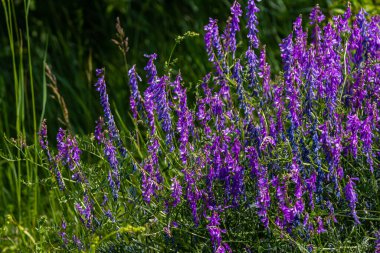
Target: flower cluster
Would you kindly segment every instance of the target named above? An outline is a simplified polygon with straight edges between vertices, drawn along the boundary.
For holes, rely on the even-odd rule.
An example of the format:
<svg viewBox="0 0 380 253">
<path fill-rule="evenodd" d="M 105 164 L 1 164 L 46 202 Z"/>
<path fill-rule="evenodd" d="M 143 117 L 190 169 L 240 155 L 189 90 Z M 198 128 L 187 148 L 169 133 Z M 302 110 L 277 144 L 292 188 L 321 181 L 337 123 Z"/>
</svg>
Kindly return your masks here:
<svg viewBox="0 0 380 253">
<path fill-rule="evenodd" d="M 350 4 L 344 15 L 335 17 L 328 23 L 318 5 L 310 13 L 309 29 L 305 29 L 301 16 L 294 21 L 292 33 L 281 41 L 280 47 L 283 69 L 280 76 L 273 80 L 266 47 L 258 39 L 257 16 L 258 9 L 254 0 L 249 0 L 244 15 L 242 6 L 236 1 L 232 4 L 230 17 L 222 34 L 216 19 L 210 18 L 204 29 L 205 50 L 214 70 L 204 77 L 195 93 L 190 96 L 180 73 L 173 77 L 172 72 L 160 75 L 155 65 L 156 54 L 144 55 L 148 59 L 145 67 L 146 79 L 140 78 L 135 64 L 129 71 L 130 95 L 130 107 L 134 121 L 140 126 L 138 135 L 132 131 L 127 136 L 137 136 L 136 141 L 125 148 L 110 109 L 103 68 L 97 71 L 98 80 L 96 84 L 104 114 L 97 122 L 94 135 L 111 169 L 107 173 L 110 192 L 114 198 L 116 212 L 121 213 L 122 208 L 138 199 L 144 202 L 143 213 L 154 217 L 147 227 L 162 226 L 162 230 L 173 239 L 176 232 L 185 231 L 181 226 L 189 226 L 200 233 L 208 231 L 213 252 L 230 252 L 233 247 L 240 247 L 225 241 L 248 233 L 242 229 L 262 228 L 260 233 L 278 231 L 282 236 L 301 237 L 312 249 L 313 238 L 328 231 L 334 223 L 343 222 L 335 212 L 350 212 L 355 224 L 359 224 L 361 177 L 378 178 L 379 160 L 375 152 L 379 150 L 380 70 L 380 17 L 369 18 L 364 11 L 352 18 Z M 54 160 L 48 148 L 46 126 L 44 121 L 40 134 L 40 144 L 52 164 L 60 162 L 70 170 L 80 170 L 80 152 L 75 138 L 60 129 L 57 136 L 58 154 Z M 94 229 L 94 221 L 105 215 L 117 226 L 122 222 L 123 216 L 112 215 L 109 210 L 96 215 L 95 201 L 88 192 L 83 192 L 83 201 L 74 204 L 79 218 L 87 228 Z M 242 16 L 246 18 L 247 37 L 242 42 L 238 42 Z M 240 212 L 245 212 L 252 226 L 234 224 Z M 155 214 L 160 207 L 168 221 L 158 223 Z M 140 93 L 139 82 L 148 84 L 146 90 Z M 178 225 L 171 227 L 173 218 Z M 59 186 L 61 176 L 56 175 Z M 103 201 L 102 208 L 110 204 Z M 135 142 L 140 144 L 137 148 L 133 146 Z M 368 204 L 367 209 L 375 208 Z"/>
</svg>

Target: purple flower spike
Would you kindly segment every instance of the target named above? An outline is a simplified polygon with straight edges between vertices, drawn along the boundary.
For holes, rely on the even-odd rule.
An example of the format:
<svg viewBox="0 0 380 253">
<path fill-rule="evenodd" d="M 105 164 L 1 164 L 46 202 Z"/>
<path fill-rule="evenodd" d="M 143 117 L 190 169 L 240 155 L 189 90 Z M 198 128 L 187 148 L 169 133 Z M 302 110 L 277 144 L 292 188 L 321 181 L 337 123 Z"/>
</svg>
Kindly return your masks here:
<svg viewBox="0 0 380 253">
<path fill-rule="evenodd" d="M 129 80 L 131 90 L 130 103 L 131 108 L 132 112 L 134 118 L 137 119 L 138 113 L 138 108 L 140 111 L 141 107 L 141 97 L 140 93 L 138 89 L 138 81 L 142 82 L 140 76 L 137 74 L 136 69 L 134 64 L 133 66 L 129 71 L 128 73 L 130 81 Z"/>
<path fill-rule="evenodd" d="M 317 216 L 316 219 L 318 227 L 317 228 L 317 234 L 319 234 L 323 233 L 327 231 L 324 227 L 323 220 L 320 216 Z"/>
<path fill-rule="evenodd" d="M 205 33 L 206 31 L 204 38 L 205 46 L 207 54 L 209 57 L 209 61 L 215 63 L 213 64 L 217 65 L 216 61 L 219 61 L 223 59 L 223 51 L 222 46 L 220 41 L 218 25 L 217 24 L 217 20 L 215 19 L 210 18 L 209 20 L 209 24 L 204 27 Z M 215 49 L 217 53 L 215 56 L 214 49 Z"/>
<path fill-rule="evenodd" d="M 172 183 L 171 188 L 171 193 L 172 191 L 171 197 L 173 198 L 173 202 L 172 203 L 173 207 L 175 207 L 180 203 L 182 194 L 182 187 L 180 183 L 176 177 L 175 177 L 171 179 Z"/>
<path fill-rule="evenodd" d="M 102 117 L 101 118 L 100 116 L 98 121 L 96 121 L 96 125 L 94 133 L 94 136 L 98 143 L 99 144 L 104 143 L 105 139 L 104 133 L 103 131 L 104 121 Z"/>
<path fill-rule="evenodd" d="M 357 156 L 358 139 L 357 135 L 361 127 L 361 122 L 356 114 L 352 115 L 350 115 L 348 116 L 347 125 L 347 131 L 346 131 L 349 136 L 348 141 L 349 146 L 348 148 L 349 150 L 353 155 L 356 160 Z"/>
<path fill-rule="evenodd" d="M 260 72 L 258 73 L 259 77 L 261 77 L 263 81 L 262 80 L 263 89 L 263 93 L 266 98 L 268 98 L 270 94 L 269 95 L 270 91 L 270 66 L 266 61 L 266 49 L 267 48 L 263 47 L 262 52 L 261 50 L 259 65 Z"/>
<path fill-rule="evenodd" d="M 351 213 L 354 219 L 356 224 L 360 224 L 359 218 L 358 217 L 356 213 L 356 204 L 358 200 L 357 197 L 357 195 L 354 188 L 355 188 L 355 182 L 353 181 L 357 181 L 360 179 L 356 178 L 353 178 L 349 177 L 349 180 L 345 188 L 344 188 L 346 199 L 348 203 L 351 210 Z"/>
<path fill-rule="evenodd" d="M 144 68 L 145 71 L 147 72 L 148 84 L 153 85 L 157 80 L 157 70 L 155 65 L 153 61 L 157 59 L 157 54 L 154 53 L 149 55 L 145 54 L 144 57 L 149 58 L 147 65 Z"/>
<path fill-rule="evenodd" d="M 39 132 L 39 142 L 42 149 L 44 150 L 49 162 L 53 162 L 53 159 L 50 152 L 49 147 L 48 141 L 47 138 L 47 127 L 46 120 L 45 118 L 42 122 L 40 131 Z"/>
<path fill-rule="evenodd" d="M 210 235 L 210 239 L 213 246 L 214 252 L 225 252 L 225 249 L 223 245 L 222 244 L 222 233 L 225 233 L 225 230 L 220 229 L 220 219 L 218 213 L 215 211 L 214 211 L 211 217 L 207 217 L 209 223 L 207 226 L 208 231 Z"/>
<path fill-rule="evenodd" d="M 269 222 L 268 215 L 267 213 L 270 206 L 269 184 L 268 182 L 267 173 L 267 169 L 263 166 L 259 166 L 258 177 L 258 181 L 257 186 L 259 190 L 258 197 L 257 195 L 256 201 L 258 208 L 258 215 L 265 228 L 268 228 Z"/>
<path fill-rule="evenodd" d="M 232 4 L 231 11 L 231 17 L 227 22 L 227 24 L 223 35 L 222 36 L 224 46 L 225 50 L 232 53 L 233 58 L 235 58 L 236 44 L 236 32 L 240 30 L 239 24 L 240 20 L 239 18 L 242 14 L 242 12 L 240 4 L 236 1 Z"/>
<path fill-rule="evenodd" d="M 187 101 L 186 90 L 181 85 L 182 78 L 179 74 L 173 84 L 176 97 L 179 101 L 179 107 L 177 110 L 178 119 L 177 126 L 177 130 L 180 136 L 179 140 L 180 142 L 180 154 L 183 165 L 187 163 L 187 147 L 189 136 L 190 131 L 193 130 L 194 126 L 193 121 L 193 117 L 191 112 L 187 106 Z"/>
<path fill-rule="evenodd" d="M 256 7 L 255 0 L 250 0 L 248 1 L 247 12 L 247 20 L 248 18 L 247 24 L 248 34 L 247 36 L 249 40 L 250 44 L 253 48 L 258 48 L 259 44 L 259 41 L 257 37 L 258 30 L 257 27 L 258 23 L 256 15 L 257 12 L 259 12 L 259 9 Z"/>
<path fill-rule="evenodd" d="M 118 148 L 123 157 L 127 156 L 126 155 L 126 150 L 123 146 L 122 142 L 119 135 L 119 131 L 116 126 L 113 115 L 110 108 L 109 99 L 106 88 L 104 69 L 97 69 L 96 72 L 98 79 L 98 80 L 95 85 L 96 89 L 100 94 L 101 105 L 102 105 L 104 112 L 104 117 L 106 121 L 108 128 L 110 138 L 117 143 Z"/>
<path fill-rule="evenodd" d="M 92 227 L 93 215 L 93 204 L 91 200 L 87 194 L 84 195 L 83 204 L 77 203 L 75 204 L 75 208 L 77 211 L 79 215 L 79 217 L 81 221 L 87 228 L 91 228 Z"/>
<path fill-rule="evenodd" d="M 319 6 L 320 5 L 316 5 L 313 9 L 310 14 L 310 23 L 311 25 L 321 23 L 325 18 L 325 17 L 322 12 Z"/>
</svg>

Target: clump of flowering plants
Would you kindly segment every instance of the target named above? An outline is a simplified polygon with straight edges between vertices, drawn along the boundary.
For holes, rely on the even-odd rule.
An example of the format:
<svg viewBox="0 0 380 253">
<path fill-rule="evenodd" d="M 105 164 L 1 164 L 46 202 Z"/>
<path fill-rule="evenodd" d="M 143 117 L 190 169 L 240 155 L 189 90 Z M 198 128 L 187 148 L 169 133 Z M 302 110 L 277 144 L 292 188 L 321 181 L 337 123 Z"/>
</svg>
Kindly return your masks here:
<svg viewBox="0 0 380 253">
<path fill-rule="evenodd" d="M 46 124 L 40 129 L 41 147 L 46 153 L 51 170 L 65 201 L 71 203 L 63 213 L 73 214 L 74 219 L 64 216 L 60 232 L 62 247 L 110 251 L 198 251 L 203 250 L 217 252 L 278 250 L 289 251 L 309 251 L 329 248 L 359 250 L 359 246 L 349 244 L 352 237 L 376 247 L 374 232 L 379 228 L 380 202 L 378 188 L 380 180 L 380 115 L 380 16 L 369 17 L 363 9 L 356 16 L 352 15 L 349 3 L 345 13 L 328 22 L 318 6 L 313 9 L 309 18 L 298 17 L 293 24 L 293 32 L 280 43 L 283 72 L 274 79 L 266 56 L 266 47 L 259 42 L 256 14 L 259 10 L 254 0 L 250 0 L 243 6 L 236 0 L 231 7 L 231 16 L 221 30 L 217 20 L 211 18 L 204 28 L 204 41 L 208 59 L 213 67 L 200 81 L 196 91 L 195 103 L 189 103 L 185 80 L 173 70 L 159 74 L 155 64 L 157 54 L 144 55 L 148 61 L 144 68 L 132 67 L 128 72 L 131 95 L 129 100 L 133 125 L 123 132 L 119 131 L 110 106 L 104 69 L 98 69 L 96 86 L 104 113 L 96 123 L 93 139 L 79 141 L 63 129 L 58 131 L 57 138 L 57 155 L 53 154 L 48 145 Z"/>
</svg>

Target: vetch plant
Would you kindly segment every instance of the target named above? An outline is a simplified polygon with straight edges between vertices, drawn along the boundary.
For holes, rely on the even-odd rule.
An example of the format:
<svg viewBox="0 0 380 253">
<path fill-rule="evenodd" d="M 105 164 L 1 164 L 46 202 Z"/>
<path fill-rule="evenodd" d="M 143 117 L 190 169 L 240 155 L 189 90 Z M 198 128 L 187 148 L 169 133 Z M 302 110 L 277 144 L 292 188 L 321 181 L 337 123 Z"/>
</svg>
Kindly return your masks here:
<svg viewBox="0 0 380 253">
<path fill-rule="evenodd" d="M 205 50 L 213 69 L 201 79 L 196 89 L 195 98 L 190 100 L 187 85 L 180 72 L 174 77 L 172 69 L 160 74 L 155 64 L 158 54 L 145 54 L 148 64 L 143 68 L 133 65 L 128 73 L 129 79 L 131 120 L 135 126 L 123 131 L 118 130 L 109 100 L 104 69 L 98 69 L 96 87 L 105 114 L 97 122 L 90 149 L 61 128 L 57 134 L 58 154 L 54 157 L 48 147 L 45 121 L 40 132 L 40 144 L 45 153 L 59 187 L 64 192 L 65 200 L 70 203 L 68 213 L 76 211 L 71 223 L 67 216 L 60 231 L 63 246 L 84 249 L 98 247 L 102 250 L 145 250 L 178 251 L 203 250 L 217 252 L 277 250 L 292 251 L 297 249 L 304 252 L 334 247 L 339 250 L 339 242 L 349 245 L 350 231 L 355 231 L 355 236 L 362 238 L 378 230 L 380 203 L 378 188 L 380 180 L 379 164 L 380 96 L 380 16 L 368 17 L 364 10 L 352 17 L 350 3 L 345 13 L 328 21 L 318 6 L 313 9 L 307 23 L 300 15 L 293 24 L 293 32 L 280 43 L 283 71 L 275 79 L 266 57 L 266 47 L 260 43 L 256 14 L 259 10 L 254 0 L 244 3 L 234 2 L 224 30 L 220 29 L 217 20 L 211 18 L 204 28 Z M 378 238 L 371 238 L 372 245 L 367 248 L 378 248 Z M 75 219 L 80 219 L 82 227 L 75 226 Z M 281 240 L 275 245 L 272 240 Z"/>
</svg>

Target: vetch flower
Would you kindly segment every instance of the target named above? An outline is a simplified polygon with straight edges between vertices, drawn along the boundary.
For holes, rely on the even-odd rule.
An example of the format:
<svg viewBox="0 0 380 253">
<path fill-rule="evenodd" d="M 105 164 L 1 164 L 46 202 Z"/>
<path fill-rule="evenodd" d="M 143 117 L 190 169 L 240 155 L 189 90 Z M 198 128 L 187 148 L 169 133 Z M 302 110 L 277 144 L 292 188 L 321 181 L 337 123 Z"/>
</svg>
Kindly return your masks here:
<svg viewBox="0 0 380 253">
<path fill-rule="evenodd" d="M 138 89 L 138 81 L 142 82 L 141 81 L 141 79 L 139 75 L 137 74 L 135 65 L 133 65 L 133 66 L 128 72 L 130 87 L 131 89 L 130 104 L 132 112 L 134 118 L 137 119 L 138 114 L 138 110 L 141 110 L 142 104 L 141 100 L 142 100 L 140 93 Z"/>
<path fill-rule="evenodd" d="M 182 194 L 182 187 L 180 183 L 176 177 L 174 177 L 170 180 L 172 181 L 171 190 L 172 193 L 171 196 L 173 198 L 173 202 L 172 203 L 173 207 L 175 207 L 180 203 Z"/>
<path fill-rule="evenodd" d="M 127 156 L 126 155 L 126 150 L 123 146 L 121 139 L 119 135 L 119 131 L 116 126 L 113 115 L 110 108 L 109 99 L 106 88 L 104 69 L 97 69 L 96 72 L 98 79 L 95 85 L 97 91 L 99 92 L 100 96 L 101 104 L 103 108 L 104 112 L 104 118 L 105 118 L 111 140 L 115 141 L 119 150 L 123 157 Z"/>
<path fill-rule="evenodd" d="M 256 15 L 257 12 L 259 12 L 259 9 L 256 7 L 255 0 L 248 0 L 247 11 L 246 15 L 248 20 L 247 23 L 248 34 L 247 36 L 249 40 L 250 46 L 252 46 L 254 48 L 258 48 L 259 44 L 259 41 L 257 37 L 258 30 L 257 27 L 258 23 Z"/>
<path fill-rule="evenodd" d="M 355 182 L 353 181 L 357 181 L 360 179 L 356 178 L 352 178 L 350 177 L 348 178 L 348 182 L 344 188 L 346 199 L 351 210 L 351 213 L 354 219 L 356 224 L 360 224 L 360 222 L 356 212 L 356 206 L 358 199 L 357 200 L 357 195 L 354 188 L 355 188 Z"/>
</svg>

